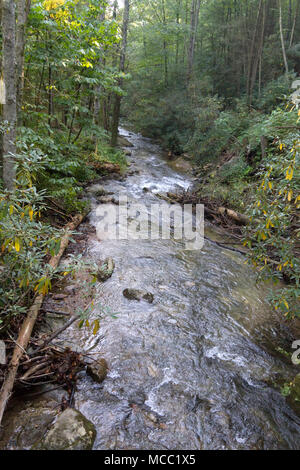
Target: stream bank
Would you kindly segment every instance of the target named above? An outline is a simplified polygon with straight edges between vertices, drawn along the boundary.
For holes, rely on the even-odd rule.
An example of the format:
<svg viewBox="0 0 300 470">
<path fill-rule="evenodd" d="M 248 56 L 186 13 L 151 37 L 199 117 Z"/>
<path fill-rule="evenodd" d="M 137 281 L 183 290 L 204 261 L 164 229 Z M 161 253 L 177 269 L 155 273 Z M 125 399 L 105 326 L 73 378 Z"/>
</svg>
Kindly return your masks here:
<svg viewBox="0 0 300 470">
<path fill-rule="evenodd" d="M 109 256 L 115 261 L 115 270 L 107 282 L 95 284 L 95 306 L 91 319 L 100 319 L 100 328 L 96 335 L 74 325 L 60 336 L 58 343 L 106 360 L 109 368 L 106 379 L 100 385 L 82 371 L 75 396 L 75 407 L 95 426 L 96 434 L 93 449 L 298 449 L 300 444 L 300 420 L 281 394 L 279 385 L 291 380 L 298 371 L 289 358 L 279 353 L 278 348 L 289 349 L 295 338 L 289 328 L 270 308 L 266 300 L 266 286 L 256 286 L 256 274 L 245 264 L 243 255 L 228 250 L 208 241 L 200 251 L 187 251 L 181 240 L 99 240 L 94 232 L 84 223 L 78 231 L 87 236 L 80 251 L 86 261 L 98 263 Z M 148 206 L 159 201 L 157 194 L 190 188 L 193 177 L 176 172 L 163 157 L 162 150 L 148 139 L 122 129 L 122 135 L 132 142 L 129 174 L 126 179 L 106 180 L 101 183 L 107 193 L 126 192 L 129 204 L 142 202 Z M 63 391 L 57 390 L 45 395 L 10 405 L 4 424 L 4 435 L 1 446 L 10 449 L 33 448 L 41 434 L 45 434 L 58 413 Z M 127 288 L 149 293 L 154 297 L 152 302 L 125 297 L 123 293 Z M 97 197 L 89 192 L 92 208 L 88 222 L 95 229 L 99 221 Z M 76 295 L 72 293 L 74 302 L 76 309 Z"/>
</svg>

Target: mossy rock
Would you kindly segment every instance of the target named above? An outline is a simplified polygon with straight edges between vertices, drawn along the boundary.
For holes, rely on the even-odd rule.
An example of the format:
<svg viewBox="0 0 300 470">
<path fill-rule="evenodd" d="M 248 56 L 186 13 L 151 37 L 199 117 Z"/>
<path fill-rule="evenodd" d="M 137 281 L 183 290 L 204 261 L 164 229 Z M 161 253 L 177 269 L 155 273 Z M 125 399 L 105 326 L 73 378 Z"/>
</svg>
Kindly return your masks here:
<svg viewBox="0 0 300 470">
<path fill-rule="evenodd" d="M 97 274 L 97 278 L 99 282 L 104 282 L 111 277 L 115 267 L 115 264 L 112 258 L 110 257 L 109 257 L 105 259 L 103 263 L 100 264 Z"/>
<path fill-rule="evenodd" d="M 138 289 L 128 288 L 123 291 L 124 298 L 125 297 L 129 300 L 134 300 L 139 301 L 144 300 L 148 302 L 148 303 L 152 303 L 154 299 L 154 297 L 152 293 L 142 290 Z"/>
<path fill-rule="evenodd" d="M 96 436 L 96 430 L 94 425 L 84 416 L 78 411 L 68 407 L 57 419 L 41 442 L 38 448 L 42 450 L 91 450 L 93 446 Z"/>
</svg>

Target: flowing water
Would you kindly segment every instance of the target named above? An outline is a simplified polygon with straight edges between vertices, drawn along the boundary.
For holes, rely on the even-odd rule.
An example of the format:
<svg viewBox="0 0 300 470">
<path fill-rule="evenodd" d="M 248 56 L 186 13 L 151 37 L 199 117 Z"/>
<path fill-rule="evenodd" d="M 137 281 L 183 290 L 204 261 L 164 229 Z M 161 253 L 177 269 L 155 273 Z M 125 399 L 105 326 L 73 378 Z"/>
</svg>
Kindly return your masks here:
<svg viewBox="0 0 300 470">
<path fill-rule="evenodd" d="M 97 286 L 97 297 L 109 312 L 103 313 L 102 307 L 96 307 L 92 317 L 100 318 L 101 328 L 95 336 L 75 326 L 65 332 L 63 339 L 91 354 L 99 351 L 109 364 L 109 374 L 102 384 L 98 384 L 83 373 L 75 397 L 75 406 L 96 425 L 97 433 L 94 449 L 298 449 L 300 445 L 300 420 L 289 407 L 276 384 L 289 380 L 296 374 L 290 360 L 275 351 L 275 347 L 288 333 L 266 303 L 267 288 L 256 286 L 254 274 L 242 255 L 220 247 L 208 240 L 200 251 L 186 251 L 182 241 L 168 240 L 100 241 L 95 238 L 89 242 L 85 258 L 97 262 L 111 255 L 115 262 L 115 271 L 109 280 Z M 122 129 L 122 133 L 132 142 L 131 168 L 140 171 L 121 181 L 107 181 L 104 188 L 115 193 L 127 191 L 129 202 L 158 203 L 157 193 L 190 187 L 191 179 L 175 172 L 163 158 L 160 148 L 147 139 Z M 136 288 L 145 290 L 154 294 L 154 302 L 128 300 L 123 295 L 124 288 Z M 97 226 L 96 200 L 93 200 L 93 209 L 90 215 L 90 223 Z"/>
</svg>

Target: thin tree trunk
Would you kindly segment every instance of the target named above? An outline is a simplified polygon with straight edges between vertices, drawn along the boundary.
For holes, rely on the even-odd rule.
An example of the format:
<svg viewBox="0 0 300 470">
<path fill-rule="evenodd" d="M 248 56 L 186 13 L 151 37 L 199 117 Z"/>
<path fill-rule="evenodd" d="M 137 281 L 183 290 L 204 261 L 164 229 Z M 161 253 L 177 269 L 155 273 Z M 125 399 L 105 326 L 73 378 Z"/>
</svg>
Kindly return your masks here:
<svg viewBox="0 0 300 470">
<path fill-rule="evenodd" d="M 191 18 L 190 29 L 190 38 L 189 43 L 188 60 L 187 81 L 189 81 L 192 75 L 193 68 L 194 62 L 194 54 L 196 34 L 197 32 L 199 15 L 201 0 L 192 0 Z"/>
<path fill-rule="evenodd" d="M 129 9 L 130 7 L 129 0 L 125 0 L 124 3 L 123 21 L 122 30 L 122 41 L 120 57 L 120 64 L 119 68 L 120 72 L 125 72 L 125 63 L 127 43 L 127 38 L 129 19 Z M 117 145 L 118 131 L 120 115 L 121 99 L 121 95 L 115 95 L 115 98 L 113 111 L 112 122 L 111 144 L 114 148 Z M 124 79 L 119 79 L 119 85 L 121 88 Z"/>
<path fill-rule="evenodd" d="M 168 62 L 167 47 L 167 43 L 164 36 L 163 44 L 164 58 L 164 79 L 165 85 L 167 88 L 168 84 Z M 166 22 L 165 5 L 164 0 L 162 0 L 162 14 L 164 29 L 165 30 L 166 30 Z M 164 30 L 164 33 L 162 34 L 165 34 L 165 32 Z"/>
<path fill-rule="evenodd" d="M 17 107 L 18 119 L 20 125 L 21 123 L 21 113 L 22 99 L 24 83 L 24 61 L 25 39 L 25 32 L 27 20 L 30 8 L 31 0 L 18 0 L 17 5 L 17 17 L 16 40 L 16 63 L 17 85 Z"/>
<path fill-rule="evenodd" d="M 2 54 L 2 63 L 3 75 L 6 92 L 6 99 L 3 108 L 3 120 L 8 122 L 8 131 L 3 133 L 3 178 L 4 188 L 12 191 L 15 185 L 14 182 L 16 176 L 14 156 L 16 152 L 16 121 L 17 117 L 16 98 L 16 55 L 15 32 L 15 4 L 14 0 L 2 0 L 2 31 L 3 35 Z"/>
<path fill-rule="evenodd" d="M 296 24 L 297 23 L 297 19 L 299 11 L 300 4 L 300 0 L 298 0 L 297 3 L 294 17 L 293 24 L 291 32 L 290 40 L 289 44 L 289 48 L 291 48 L 293 44 L 294 37 Z"/>
<path fill-rule="evenodd" d="M 255 47 L 255 43 L 257 35 L 262 8 L 263 2 L 263 0 L 260 0 L 257 16 L 256 21 L 255 27 L 251 43 L 251 48 L 248 63 L 247 84 L 247 88 L 248 104 L 250 107 L 251 103 L 251 97 L 250 97 L 252 69 L 254 54 Z"/>
<path fill-rule="evenodd" d="M 100 100 L 102 89 L 101 84 L 97 85 L 96 85 L 95 89 L 94 110 L 94 121 L 96 125 L 99 125 L 100 109 Z M 101 55 L 99 59 L 99 68 L 103 67 L 104 63 L 103 50 L 102 48 L 100 52 Z M 105 19 L 105 6 L 104 9 L 99 18 L 99 23 L 103 23 Z"/>
<path fill-rule="evenodd" d="M 259 62 L 261 59 L 263 50 L 265 31 L 266 8 L 266 4 L 264 3 L 263 3 L 262 12 L 261 29 L 259 42 L 256 55 L 255 55 L 253 64 L 252 68 L 252 72 L 250 81 L 249 98 L 249 105 L 251 105 L 252 101 L 252 96 L 255 83 L 256 79 Z M 268 9 L 269 7 L 269 2 L 268 4 Z"/>
<path fill-rule="evenodd" d="M 179 33 L 177 29 L 176 36 L 176 47 L 175 58 L 175 62 L 176 66 L 178 65 L 179 47 Z M 181 4 L 181 0 L 177 0 L 176 15 L 176 21 L 177 27 L 179 30 L 179 23 Z"/>
<path fill-rule="evenodd" d="M 282 16 L 282 5 L 281 0 L 279 0 L 279 20 L 280 34 L 282 49 L 283 56 L 286 74 L 289 72 L 287 59 L 285 45 L 284 37 L 283 33 Z"/>
</svg>

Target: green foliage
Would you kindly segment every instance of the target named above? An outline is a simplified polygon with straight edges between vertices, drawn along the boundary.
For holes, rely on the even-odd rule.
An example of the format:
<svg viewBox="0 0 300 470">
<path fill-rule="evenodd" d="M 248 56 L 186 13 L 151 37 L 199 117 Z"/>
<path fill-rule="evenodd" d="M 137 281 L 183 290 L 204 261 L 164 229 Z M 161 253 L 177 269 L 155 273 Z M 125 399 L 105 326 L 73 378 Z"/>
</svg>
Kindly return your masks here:
<svg viewBox="0 0 300 470">
<path fill-rule="evenodd" d="M 45 209 L 45 191 L 38 191 L 33 184 L 37 173 L 43 166 L 41 156 L 32 152 L 33 158 L 18 155 L 18 169 L 19 183 L 14 193 L 0 192 L 0 243 L 1 247 L 0 268 L 1 281 L 0 286 L 0 329 L 5 328 L 14 315 L 24 312 L 26 308 L 28 299 L 33 291 L 47 293 L 51 285 L 51 268 L 45 268 L 45 258 L 47 254 L 53 255 L 57 254 L 60 247 L 61 232 L 50 225 L 41 221 L 42 214 Z"/>
<path fill-rule="evenodd" d="M 299 157 L 300 147 L 299 132 L 297 131 L 298 113 L 294 111 L 283 111 L 277 110 L 265 124 L 274 130 L 278 128 L 278 134 L 261 165 L 259 173 L 259 181 L 256 188 L 256 196 L 249 210 L 252 221 L 252 225 L 248 228 L 248 236 L 245 242 L 250 248 L 250 259 L 255 267 L 259 269 L 261 279 L 266 280 L 285 281 L 289 283 L 272 293 L 271 300 L 275 308 L 283 311 L 287 317 L 300 316 L 299 304 L 300 294 L 300 278 L 299 245 L 300 231 L 297 223 L 300 204 L 300 172 Z M 282 122 L 290 123 L 282 129 Z"/>
</svg>

